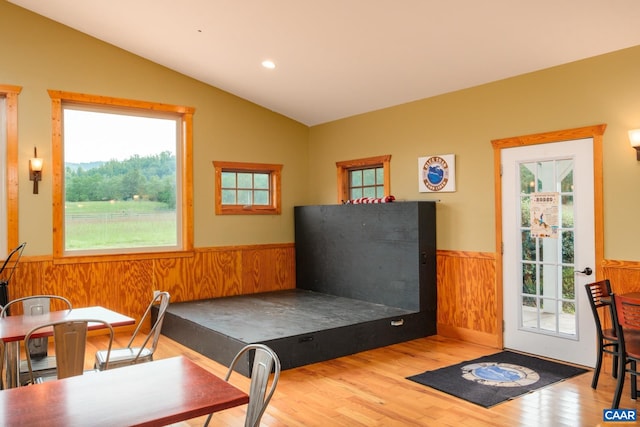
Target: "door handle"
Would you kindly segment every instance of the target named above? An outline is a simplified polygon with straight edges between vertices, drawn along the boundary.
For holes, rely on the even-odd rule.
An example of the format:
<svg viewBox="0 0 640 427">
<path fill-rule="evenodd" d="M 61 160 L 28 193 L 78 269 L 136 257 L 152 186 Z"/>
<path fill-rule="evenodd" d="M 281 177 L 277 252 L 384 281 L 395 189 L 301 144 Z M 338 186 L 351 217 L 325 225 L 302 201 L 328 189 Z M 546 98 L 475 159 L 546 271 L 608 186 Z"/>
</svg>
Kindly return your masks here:
<svg viewBox="0 0 640 427">
<path fill-rule="evenodd" d="M 579 271 L 575 271 L 576 274 L 583 274 L 587 276 L 590 276 L 593 272 L 593 270 L 591 268 L 587 267 L 583 269 L 585 270 Z"/>
</svg>

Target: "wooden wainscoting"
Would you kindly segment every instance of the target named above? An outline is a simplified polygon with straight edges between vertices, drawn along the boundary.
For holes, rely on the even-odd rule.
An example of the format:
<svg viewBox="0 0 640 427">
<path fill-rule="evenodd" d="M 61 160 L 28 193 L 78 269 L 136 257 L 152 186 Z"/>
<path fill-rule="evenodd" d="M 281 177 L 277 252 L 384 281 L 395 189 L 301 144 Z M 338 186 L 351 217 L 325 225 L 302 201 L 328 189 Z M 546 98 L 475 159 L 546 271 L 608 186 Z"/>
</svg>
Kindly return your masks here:
<svg viewBox="0 0 640 427">
<path fill-rule="evenodd" d="M 612 290 L 615 293 L 621 294 L 629 292 L 636 292 L 640 291 L 640 261 L 626 261 L 606 260 L 602 263 L 603 271 L 603 277 L 610 279 Z"/>
<path fill-rule="evenodd" d="M 164 257 L 137 259 L 107 259 L 88 262 L 81 260 L 69 263 L 54 263 L 51 257 L 23 257 L 9 286 L 10 299 L 37 294 L 56 294 L 70 299 L 73 305 L 79 307 L 84 306 L 101 305 L 137 319 L 141 317 L 153 295 L 153 290 L 162 290 L 170 292 L 172 302 L 176 302 L 295 288 L 295 249 L 293 244 L 276 244 L 196 249 L 191 256 Z"/>
<path fill-rule="evenodd" d="M 172 302 L 177 302 L 296 288 L 294 243 L 229 247 L 199 248 L 188 256 L 163 257 L 138 259 L 112 259 L 56 263 L 49 257 L 23 257 L 9 287 L 10 298 L 39 294 L 53 294 L 65 296 L 76 306 L 101 305 L 138 319 L 142 316 L 154 289 L 170 291 Z M 438 334 L 496 348 L 502 345 L 501 323 L 502 315 L 497 309 L 501 297 L 496 291 L 496 257 L 489 253 L 454 251 L 437 251 Z"/>
<path fill-rule="evenodd" d="M 502 349 L 502 314 L 498 309 L 501 304 L 502 295 L 498 293 L 496 278 L 497 271 L 496 266 L 497 258 L 491 253 L 452 251 L 437 251 L 438 289 L 438 335 Z M 610 279 L 613 291 L 617 293 L 640 291 L 640 261 L 630 261 L 604 260 L 601 265 L 602 269 L 602 277 Z"/>
<path fill-rule="evenodd" d="M 437 251 L 438 310 L 437 315 L 438 323 L 437 327 L 438 335 L 498 348 L 502 348 L 502 313 L 497 311 L 502 295 L 498 295 L 496 277 L 496 256 L 492 253 L 469 252 L 459 251 Z"/>
</svg>

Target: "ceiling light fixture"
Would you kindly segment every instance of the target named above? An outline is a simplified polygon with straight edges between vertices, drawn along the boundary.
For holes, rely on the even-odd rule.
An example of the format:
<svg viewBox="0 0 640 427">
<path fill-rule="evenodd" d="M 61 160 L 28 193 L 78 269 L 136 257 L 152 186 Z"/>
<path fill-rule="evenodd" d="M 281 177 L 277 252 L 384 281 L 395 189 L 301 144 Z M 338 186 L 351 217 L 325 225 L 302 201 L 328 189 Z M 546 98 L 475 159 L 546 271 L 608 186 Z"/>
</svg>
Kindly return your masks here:
<svg viewBox="0 0 640 427">
<path fill-rule="evenodd" d="M 274 62 L 270 60 L 264 60 L 263 62 L 262 60 L 262 65 L 264 68 L 271 69 L 275 69 L 276 66 Z"/>
</svg>

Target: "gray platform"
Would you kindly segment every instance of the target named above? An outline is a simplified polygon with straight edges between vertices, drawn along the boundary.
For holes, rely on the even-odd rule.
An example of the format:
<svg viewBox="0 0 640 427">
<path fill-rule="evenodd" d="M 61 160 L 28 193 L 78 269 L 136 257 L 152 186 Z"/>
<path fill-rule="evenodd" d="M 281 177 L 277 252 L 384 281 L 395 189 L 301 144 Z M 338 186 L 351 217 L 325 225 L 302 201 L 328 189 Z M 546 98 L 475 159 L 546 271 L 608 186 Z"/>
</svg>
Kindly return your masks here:
<svg viewBox="0 0 640 427">
<path fill-rule="evenodd" d="M 403 202 L 386 204 L 305 206 L 295 207 L 296 289 L 291 290 L 170 304 L 162 329 L 163 334 L 223 364 L 228 364 L 243 346 L 250 343 L 263 343 L 275 350 L 281 360 L 283 370 L 435 334 L 437 321 L 435 202 Z M 248 357 L 237 370 L 247 376 L 252 362 Z"/>
<path fill-rule="evenodd" d="M 283 369 L 287 369 L 350 354 L 369 349 L 417 338 L 428 334 L 426 319 L 418 312 L 304 290 L 291 290 L 171 304 L 167 311 L 162 330 L 163 334 L 204 355 L 223 364 L 228 364 L 240 348 L 249 343 L 263 343 L 273 348 L 280 357 Z M 237 370 L 247 376 L 252 361 L 248 360 Z"/>
<path fill-rule="evenodd" d="M 198 324 L 231 338 L 248 343 L 264 342 L 287 337 L 316 333 L 324 330 L 344 327 L 359 323 L 363 323 L 386 318 L 403 317 L 412 311 L 357 300 L 302 290 L 285 291 L 173 304 L 169 308 L 167 313 Z"/>
</svg>

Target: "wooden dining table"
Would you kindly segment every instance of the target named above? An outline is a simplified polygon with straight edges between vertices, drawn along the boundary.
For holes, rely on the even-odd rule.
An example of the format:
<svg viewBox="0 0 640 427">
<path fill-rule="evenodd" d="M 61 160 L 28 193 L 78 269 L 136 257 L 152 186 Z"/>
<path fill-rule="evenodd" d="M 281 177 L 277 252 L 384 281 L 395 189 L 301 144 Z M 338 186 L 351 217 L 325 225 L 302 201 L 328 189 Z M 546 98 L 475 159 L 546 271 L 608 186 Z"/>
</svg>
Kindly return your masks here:
<svg viewBox="0 0 640 427">
<path fill-rule="evenodd" d="M 92 306 L 67 310 L 53 311 L 37 315 L 16 315 L 0 318 L 0 338 L 5 344 L 6 366 L 6 387 L 11 388 L 18 386 L 20 356 L 20 343 L 31 329 L 46 323 L 68 320 L 92 319 L 105 321 L 113 327 L 127 326 L 135 324 L 135 319 L 100 306 Z M 52 328 L 46 328 L 33 335 L 34 338 L 54 335 Z M 94 330 L 105 327 L 102 323 L 89 323 L 88 330 Z"/>
<path fill-rule="evenodd" d="M 29 386 L 0 391 L 0 426 L 28 426 L 45 425 L 50 427 L 89 426 L 157 426 L 175 423 L 248 403 L 249 398 L 247 394 L 183 356 L 143 363 Z"/>
</svg>

